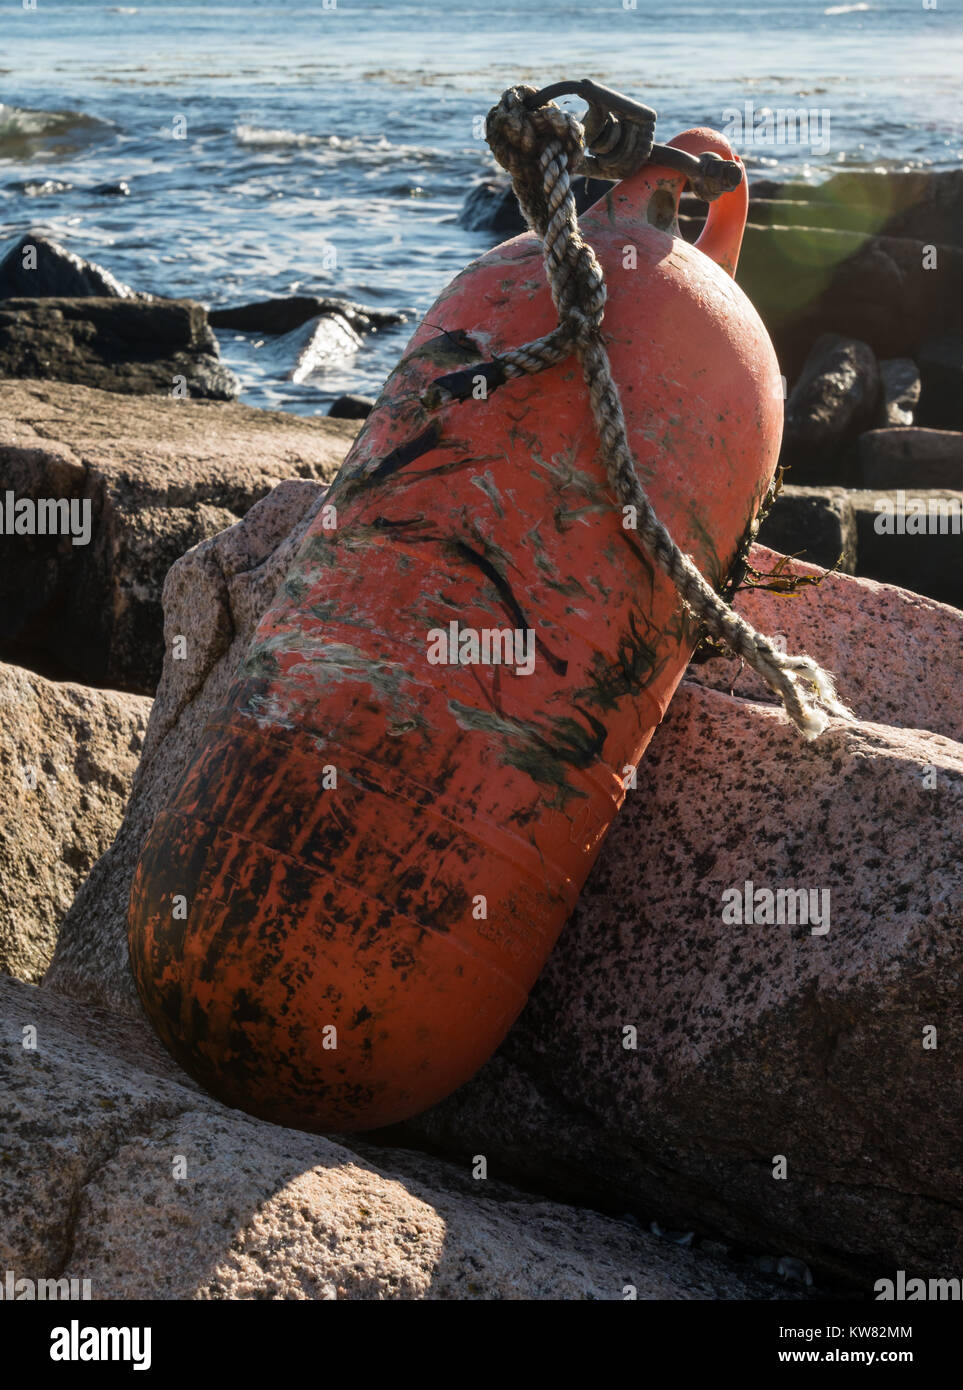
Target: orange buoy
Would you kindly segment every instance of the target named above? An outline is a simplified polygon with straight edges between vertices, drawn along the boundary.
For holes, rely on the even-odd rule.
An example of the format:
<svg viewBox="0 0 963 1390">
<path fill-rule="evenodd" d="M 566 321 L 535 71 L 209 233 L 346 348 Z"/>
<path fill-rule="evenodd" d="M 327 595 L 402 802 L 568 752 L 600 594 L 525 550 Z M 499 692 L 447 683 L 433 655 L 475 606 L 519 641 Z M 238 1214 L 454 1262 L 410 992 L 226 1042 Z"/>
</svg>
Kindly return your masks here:
<svg viewBox="0 0 963 1390">
<path fill-rule="evenodd" d="M 685 669 L 697 633 L 673 585 L 645 554 L 609 487 L 584 383 L 576 359 L 431 409 L 431 383 L 557 327 L 537 237 L 529 232 L 495 248 L 459 275 L 429 310 L 361 432 L 254 639 L 231 692 L 144 846 L 130 897 L 130 952 L 141 1000 L 160 1037 L 182 1067 L 223 1101 L 275 1122 L 318 1131 L 376 1128 L 419 1112 L 467 1080 L 492 1053 L 517 1017 L 577 897 L 637 764 Z M 603 331 L 643 486 L 670 533 L 716 588 L 722 587 L 776 467 L 783 403 L 775 355 L 760 319 L 733 280 L 747 208 L 746 181 L 714 202 L 695 248 L 672 234 L 685 174 L 652 163 L 614 188 L 579 224 L 603 267 L 609 292 Z M 675 147 L 734 156 L 719 135 L 700 129 L 678 137 Z"/>
</svg>

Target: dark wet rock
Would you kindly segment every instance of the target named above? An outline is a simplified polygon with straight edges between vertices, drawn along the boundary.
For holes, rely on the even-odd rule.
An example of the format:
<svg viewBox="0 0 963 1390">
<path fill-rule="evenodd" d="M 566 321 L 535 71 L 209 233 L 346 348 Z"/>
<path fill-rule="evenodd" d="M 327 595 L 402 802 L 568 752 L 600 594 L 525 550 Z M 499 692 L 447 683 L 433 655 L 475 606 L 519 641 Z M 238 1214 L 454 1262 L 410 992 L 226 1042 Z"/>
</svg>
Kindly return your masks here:
<svg viewBox="0 0 963 1390">
<path fill-rule="evenodd" d="M 922 382 L 922 390 L 917 420 L 919 424 L 940 429 L 963 430 L 963 332 L 953 332 L 931 338 L 921 345 L 917 356 Z"/>
<path fill-rule="evenodd" d="M 331 404 L 327 413 L 330 418 L 354 419 L 365 419 L 371 412 L 375 404 L 375 398 L 356 394 L 343 394 L 335 399 Z"/>
<path fill-rule="evenodd" d="M 888 583 L 899 585 L 963 609 L 963 489 L 906 487 L 857 490 L 850 494 L 857 525 L 859 574 Z M 958 679 L 959 658 L 954 666 Z"/>
<path fill-rule="evenodd" d="M 858 441 L 859 482 L 862 488 L 887 489 L 902 487 L 909 490 L 937 488 L 963 490 L 963 433 L 912 427 L 878 429 L 864 433 Z"/>
<path fill-rule="evenodd" d="M 920 397 L 921 381 L 918 367 L 911 358 L 898 358 L 881 361 L 878 365 L 880 376 L 880 392 L 874 424 L 880 428 L 913 425 Z"/>
<path fill-rule="evenodd" d="M 346 318 L 334 313 L 328 313 L 309 320 L 286 333 L 267 335 L 257 346 L 258 361 L 263 370 L 269 363 L 271 374 L 297 384 L 306 381 L 316 372 L 334 362 L 339 362 L 353 355 L 362 347 L 363 339 Z"/>
<path fill-rule="evenodd" d="M 130 186 L 125 180 L 114 182 L 107 182 L 96 185 L 90 190 L 93 195 L 105 197 L 127 197 L 131 195 Z"/>
<path fill-rule="evenodd" d="M 767 216 L 769 205 L 778 204 L 786 219 L 784 225 L 821 226 L 865 230 L 875 234 L 939 245 L 963 247 L 963 170 L 938 171 L 841 171 L 819 185 L 756 179 L 750 184 L 751 221 L 768 224 L 779 219 Z"/>
<path fill-rule="evenodd" d="M 814 343 L 799 380 L 793 388 L 787 402 L 781 462 L 794 470 L 791 476 L 793 484 L 838 482 L 836 466 L 844 447 L 872 422 L 879 391 L 879 374 L 874 353 L 866 343 L 826 333 Z"/>
<path fill-rule="evenodd" d="M 493 177 L 482 180 L 469 190 L 459 216 L 459 223 L 469 231 L 489 231 L 511 236 L 526 230 L 526 225 L 510 183 L 503 178 Z"/>
<path fill-rule="evenodd" d="M 843 208 L 861 208 L 873 217 L 881 234 L 896 238 L 906 238 L 937 245 L 963 247 L 963 169 L 941 171 L 901 171 L 895 172 L 855 171 L 838 173 L 814 190 L 816 199 Z"/>
<path fill-rule="evenodd" d="M 272 335 L 285 334 L 299 328 L 310 320 L 325 315 L 335 315 L 346 321 L 357 334 L 378 331 L 404 323 L 407 317 L 403 312 L 382 310 L 369 306 L 363 306 L 338 297 L 290 296 L 249 303 L 238 307 L 213 309 L 209 313 L 209 321 L 214 328 Z"/>
<path fill-rule="evenodd" d="M 60 380 L 122 393 L 179 395 L 222 400 L 234 399 L 240 387 L 234 375 L 219 360 L 217 342 L 209 327 L 204 306 L 188 300 L 141 300 L 114 298 L 45 298 L 0 300 L 0 376 Z"/>
<path fill-rule="evenodd" d="M 915 357 L 921 343 L 960 324 L 963 313 L 963 250 L 949 246 L 928 247 L 919 241 L 824 228 L 749 226 L 746 231 L 736 278 L 761 315 L 772 338 L 784 372 L 791 381 L 801 370 L 814 340 L 830 331 L 866 342 L 880 359 Z"/>
<path fill-rule="evenodd" d="M 39 233 L 27 233 L 0 259 L 0 300 L 7 298 L 69 298 L 86 297 L 133 299 L 142 298 L 102 267 L 79 256 Z"/>
<path fill-rule="evenodd" d="M 235 522 L 284 478 L 331 479 L 357 430 L 351 422 L 257 410 L 236 403 L 113 394 L 59 382 L 0 382 L 0 503 L 9 489 L 19 498 L 61 498 L 89 504 L 90 534 L 84 545 L 56 536 L 0 536 L 0 654 L 62 678 L 152 694 L 165 656 L 161 594 L 167 571 L 188 549 Z"/>
<path fill-rule="evenodd" d="M 841 572 L 851 574 L 856 573 L 857 551 L 856 524 L 847 492 L 844 488 L 830 487 L 821 488 L 784 485 L 759 531 L 758 539 L 760 543 L 786 555 L 797 555 L 806 562 L 828 568 L 838 567 Z"/>
<path fill-rule="evenodd" d="M 460 224 L 470 231 L 491 231 L 506 237 L 513 236 L 525 231 L 527 227 L 508 178 L 497 176 L 484 179 L 469 190 L 459 217 Z M 578 213 L 582 213 L 594 204 L 613 186 L 612 181 L 579 177 L 571 181 Z"/>
</svg>

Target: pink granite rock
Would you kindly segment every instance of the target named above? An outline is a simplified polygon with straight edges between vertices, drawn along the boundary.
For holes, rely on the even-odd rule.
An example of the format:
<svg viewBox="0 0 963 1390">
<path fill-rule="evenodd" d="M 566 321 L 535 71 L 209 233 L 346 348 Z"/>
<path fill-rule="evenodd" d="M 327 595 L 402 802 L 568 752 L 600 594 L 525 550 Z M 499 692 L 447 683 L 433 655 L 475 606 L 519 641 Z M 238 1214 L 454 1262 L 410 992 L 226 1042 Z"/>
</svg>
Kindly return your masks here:
<svg viewBox="0 0 963 1390">
<path fill-rule="evenodd" d="M 828 574 L 818 585 L 802 587 L 792 598 L 760 589 L 740 591 L 734 607 L 767 636 L 782 636 L 787 651 L 806 651 L 837 675 L 841 697 L 860 719 L 898 727 L 926 729 L 963 742 L 963 693 L 959 687 L 963 659 L 963 612 L 905 589 L 850 575 Z M 736 659 L 721 659 L 689 667 L 689 679 L 751 699 L 773 699 L 763 681 Z M 788 561 L 771 550 L 755 545 L 751 558 L 754 569 L 769 574 L 781 560 L 793 573 L 818 578 L 824 571 L 797 560 Z"/>
<path fill-rule="evenodd" d="M 940 734 L 867 722 L 835 726 L 813 744 L 802 744 L 774 708 L 687 682 L 678 691 L 570 921 L 518 1022 L 494 1060 L 454 1096 L 400 1131 L 401 1136 L 461 1156 L 484 1139 L 509 1170 L 584 1199 L 605 1197 L 712 1234 L 786 1247 L 818 1271 L 870 1284 L 897 1268 L 950 1277 L 963 1249 L 958 1157 L 963 1147 L 963 1024 L 958 1003 L 963 934 L 963 866 L 958 855 L 963 812 L 963 747 Z M 804 889 L 815 917 L 790 912 L 786 889 Z M 853 697 L 850 664 L 836 659 L 843 687 Z M 761 893 L 773 893 L 773 922 Z"/>
<path fill-rule="evenodd" d="M 49 680 L 19 667 L 0 664 L 0 972 L 38 982 L 50 962 L 60 922 L 96 860 L 109 848 L 119 827 L 143 743 L 151 701 L 144 697 Z"/>
<path fill-rule="evenodd" d="M 645 1299 L 781 1299 L 799 1297 L 799 1286 L 758 1278 L 746 1264 L 658 1240 L 631 1223 L 513 1190 L 493 1170 L 480 1179 L 467 1167 L 412 1153 L 345 1144 L 263 1123 L 208 1098 L 173 1065 L 146 1026 L 0 977 L 0 1112 L 4 1119 L 0 1173 L 0 1269 L 18 1279 L 86 1279 L 91 1299 L 316 1299 L 604 1300 Z"/>
</svg>

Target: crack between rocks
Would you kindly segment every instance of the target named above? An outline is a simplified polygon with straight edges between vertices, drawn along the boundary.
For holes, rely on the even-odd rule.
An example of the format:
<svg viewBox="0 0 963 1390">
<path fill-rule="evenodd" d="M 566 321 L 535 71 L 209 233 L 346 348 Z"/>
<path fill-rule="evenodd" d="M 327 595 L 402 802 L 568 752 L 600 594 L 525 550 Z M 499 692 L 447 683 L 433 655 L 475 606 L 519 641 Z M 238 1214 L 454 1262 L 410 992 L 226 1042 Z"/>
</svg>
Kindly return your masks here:
<svg viewBox="0 0 963 1390">
<path fill-rule="evenodd" d="M 76 1247 L 83 1194 L 102 1170 L 114 1160 L 125 1145 L 139 1138 L 149 1137 L 158 1124 L 168 1122 L 190 1112 L 195 1106 L 176 1106 L 168 1112 L 158 1112 L 153 1123 L 145 1128 L 119 1134 L 113 1137 L 94 1153 L 85 1167 L 82 1175 L 68 1198 L 63 1225 L 63 1254 L 56 1263 L 51 1277 L 60 1278 L 66 1275 Z"/>
<path fill-rule="evenodd" d="M 163 750 L 170 735 L 188 709 L 196 700 L 209 680 L 214 667 L 228 652 L 237 634 L 237 629 L 232 609 L 227 578 L 220 558 L 212 546 L 209 556 L 217 573 L 223 596 L 221 607 L 227 619 L 228 633 L 226 637 L 215 637 L 202 670 L 196 676 L 174 704 L 152 740 L 152 746 L 146 748 L 140 760 L 131 789 L 130 805 L 143 779 Z M 157 693 L 151 710 L 157 707 Z"/>
</svg>

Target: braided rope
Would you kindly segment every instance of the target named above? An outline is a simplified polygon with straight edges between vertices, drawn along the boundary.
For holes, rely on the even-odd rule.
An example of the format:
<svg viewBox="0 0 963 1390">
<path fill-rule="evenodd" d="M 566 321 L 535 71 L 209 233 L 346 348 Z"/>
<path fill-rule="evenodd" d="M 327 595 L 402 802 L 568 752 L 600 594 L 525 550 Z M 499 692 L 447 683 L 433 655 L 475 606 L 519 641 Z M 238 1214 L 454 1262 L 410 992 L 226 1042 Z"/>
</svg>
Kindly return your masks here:
<svg viewBox="0 0 963 1390">
<path fill-rule="evenodd" d="M 591 247 L 581 238 L 569 173 L 584 148 L 584 130 L 574 116 L 551 103 L 530 111 L 524 101 L 535 89 L 522 86 L 509 89 L 488 115 L 486 135 L 497 160 L 510 172 L 523 215 L 543 243 L 544 262 L 560 325 L 552 333 L 494 358 L 508 378 L 535 373 L 561 361 L 574 350 L 583 371 L 610 484 L 621 504 L 635 508 L 640 538 L 694 616 L 760 675 L 781 700 L 791 720 L 807 740 L 817 737 L 828 725 L 827 713 L 851 720 L 854 716 L 837 698 L 833 678 L 808 656 L 780 654 L 769 639 L 758 633 L 715 592 L 688 555 L 683 554 L 657 516 L 638 479 L 620 399 L 601 332 L 606 295 L 603 272 Z"/>
</svg>

